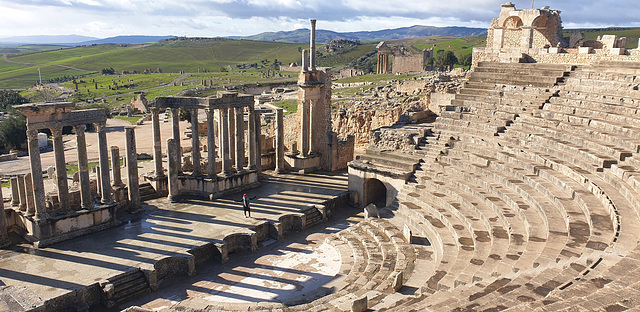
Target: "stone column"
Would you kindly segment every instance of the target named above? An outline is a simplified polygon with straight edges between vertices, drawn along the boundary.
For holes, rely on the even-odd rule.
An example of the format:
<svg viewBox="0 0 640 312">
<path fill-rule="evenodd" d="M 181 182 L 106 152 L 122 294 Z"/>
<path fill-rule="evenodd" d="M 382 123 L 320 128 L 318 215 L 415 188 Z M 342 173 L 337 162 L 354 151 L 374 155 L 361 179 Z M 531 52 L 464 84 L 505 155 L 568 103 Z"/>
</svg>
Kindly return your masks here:
<svg viewBox="0 0 640 312">
<path fill-rule="evenodd" d="M 84 124 L 79 126 L 75 126 L 77 145 L 78 165 L 81 197 L 82 209 L 90 209 L 92 206 L 91 193 L 89 175 L 88 163 L 86 147 L 86 142 Z"/>
<path fill-rule="evenodd" d="M 314 19 L 310 20 L 311 25 L 310 42 L 310 63 L 311 71 L 315 71 L 316 69 L 316 55 L 315 57 L 316 52 L 315 41 L 316 41 L 315 37 L 316 33 L 316 21 L 317 20 Z"/>
<path fill-rule="evenodd" d="M 307 50 L 302 49 L 302 68 L 304 72 L 305 72 L 309 71 L 308 60 L 308 55 Z"/>
<path fill-rule="evenodd" d="M 36 211 L 35 206 L 35 199 L 33 190 L 32 175 L 31 173 L 28 173 L 24 175 L 24 181 L 26 197 L 27 208 L 26 209 L 27 216 L 34 216 Z"/>
<path fill-rule="evenodd" d="M 283 109 L 279 107 L 276 111 L 276 125 L 277 129 L 276 140 L 276 165 L 275 169 L 276 173 L 283 173 L 285 169 L 284 148 L 284 138 L 283 115 Z"/>
<path fill-rule="evenodd" d="M 58 194 L 60 209 L 67 210 L 70 208 L 70 202 L 68 188 L 68 183 L 66 169 L 66 161 L 64 151 L 64 146 L 62 136 L 62 127 L 58 128 L 54 128 L 50 129 L 52 133 L 53 137 L 54 156 L 55 160 L 56 176 L 56 180 L 57 184 Z"/>
<path fill-rule="evenodd" d="M 256 112 L 255 121 L 254 119 L 255 125 L 256 145 L 256 150 L 255 154 L 256 160 L 256 167 L 259 172 L 262 168 L 261 155 L 262 157 L 262 137 L 261 122 L 261 118 L 260 113 Z"/>
<path fill-rule="evenodd" d="M 178 179 L 179 169 L 178 165 L 179 161 L 179 157 L 178 146 L 175 139 L 168 139 L 167 142 L 168 171 L 168 199 L 173 202 L 177 201 L 179 194 L 179 188 Z"/>
<path fill-rule="evenodd" d="M 229 175 L 231 170 L 231 162 L 229 157 L 230 151 L 229 137 L 228 124 L 228 108 L 220 108 L 219 111 L 219 127 L 220 145 L 222 168 L 224 175 Z"/>
<path fill-rule="evenodd" d="M 493 48 L 491 48 L 495 51 L 499 50 L 503 47 L 504 39 L 504 33 L 505 29 L 502 27 L 495 27 L 493 31 Z"/>
<path fill-rule="evenodd" d="M 19 210 L 22 211 L 26 211 L 27 207 L 27 201 L 28 203 L 26 189 L 25 176 L 23 175 L 18 177 L 18 181 L 19 201 Z"/>
<path fill-rule="evenodd" d="M 14 206 L 18 206 L 20 202 L 18 184 L 18 178 L 16 177 L 12 177 L 10 178 L 10 182 L 12 193 L 12 198 L 11 205 Z"/>
<path fill-rule="evenodd" d="M 211 108 L 206 109 L 207 121 L 207 132 L 208 160 L 208 175 L 212 177 L 216 175 L 216 153 L 215 140 L 214 117 L 213 115 L 215 110 Z"/>
<path fill-rule="evenodd" d="M 162 162 L 161 137 L 159 115 L 159 108 L 151 108 L 152 116 L 152 120 L 153 142 L 154 151 L 155 175 L 156 177 L 160 177 L 164 176 L 164 172 Z"/>
<path fill-rule="evenodd" d="M 28 141 L 28 149 L 30 160 L 30 165 L 32 177 L 30 180 L 32 181 L 33 194 L 32 195 L 35 200 L 35 206 L 36 214 L 35 219 L 39 220 L 45 217 L 45 191 L 44 187 L 41 163 L 38 138 L 38 131 L 34 129 L 30 129 L 27 131 Z"/>
<path fill-rule="evenodd" d="M 200 175 L 201 173 L 200 149 L 199 138 L 198 109 L 191 109 L 191 118 L 192 140 L 192 149 L 193 175 Z"/>
<path fill-rule="evenodd" d="M 229 153 L 230 165 L 235 163 L 235 144 L 236 128 L 234 108 L 229 108 L 227 113 L 228 119 L 228 131 Z"/>
<path fill-rule="evenodd" d="M 0 246 L 4 246 L 8 244 L 9 243 L 8 236 L 7 225 L 6 220 L 6 216 L 4 208 L 4 203 L 3 198 L 2 189 L 0 186 Z"/>
<path fill-rule="evenodd" d="M 181 138 L 180 136 L 179 117 L 179 109 L 177 108 L 171 108 L 172 116 L 172 131 L 173 137 L 176 143 L 176 147 L 179 155 L 178 162 L 178 170 L 181 171 L 182 165 L 182 150 L 180 142 Z"/>
<path fill-rule="evenodd" d="M 112 172 L 113 186 L 117 187 L 122 186 L 121 171 L 119 148 L 118 146 L 112 146 L 110 147 L 111 153 Z"/>
<path fill-rule="evenodd" d="M 301 122 L 301 153 L 303 157 L 306 157 L 309 149 L 308 139 L 309 137 L 309 122 L 308 101 L 302 101 Z"/>
<path fill-rule="evenodd" d="M 106 126 L 105 121 L 97 124 L 98 135 L 99 155 L 99 166 L 100 170 L 99 175 L 101 183 L 100 184 L 101 198 L 103 204 L 109 204 L 113 203 L 112 191 L 109 174 L 109 158 L 107 144 L 107 140 L 105 128 Z"/>
<path fill-rule="evenodd" d="M 244 135 L 244 128 L 243 130 L 244 118 L 243 107 L 235 107 L 235 123 L 236 121 L 235 130 L 235 166 L 237 171 L 242 171 L 244 166 L 244 139 L 243 141 Z"/>
<path fill-rule="evenodd" d="M 125 136 L 126 156 L 128 172 L 128 191 L 131 208 L 137 209 L 141 207 L 140 193 L 139 188 L 139 180 L 137 164 L 137 154 L 135 136 L 135 126 L 125 126 Z"/>
<path fill-rule="evenodd" d="M 248 166 L 249 170 L 254 170 L 256 167 L 256 137 L 255 132 L 256 134 L 255 127 L 256 126 L 255 119 L 256 115 L 255 110 L 253 104 L 248 107 L 249 112 L 248 117 L 248 128 L 247 132 L 248 142 Z"/>
<path fill-rule="evenodd" d="M 318 117 L 313 115 L 317 114 L 321 114 L 321 112 L 316 112 L 314 108 L 315 108 L 317 104 L 314 100 L 310 100 L 308 105 L 309 105 L 308 123 L 309 123 L 308 129 L 309 129 L 308 143 L 309 145 L 308 153 L 309 155 L 313 155 L 315 151 L 314 136 L 318 135 L 317 134 L 316 132 L 317 130 L 314 121 L 314 120 Z"/>
</svg>

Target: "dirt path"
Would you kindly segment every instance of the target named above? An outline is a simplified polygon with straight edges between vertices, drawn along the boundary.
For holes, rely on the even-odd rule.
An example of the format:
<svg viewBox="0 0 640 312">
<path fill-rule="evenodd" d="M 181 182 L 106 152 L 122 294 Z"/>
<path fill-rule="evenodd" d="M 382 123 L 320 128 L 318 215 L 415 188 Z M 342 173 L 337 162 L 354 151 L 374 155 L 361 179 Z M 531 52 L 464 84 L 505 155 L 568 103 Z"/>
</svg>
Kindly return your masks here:
<svg viewBox="0 0 640 312">
<path fill-rule="evenodd" d="M 91 73 L 95 73 L 96 71 L 84 69 L 82 69 L 70 66 L 58 64 L 49 64 L 29 63 L 23 63 L 10 60 L 9 59 L 5 53 L 3 53 L 2 56 L 2 60 L 8 63 L 10 63 L 28 66 L 55 66 L 67 69 L 85 72 Z"/>
</svg>

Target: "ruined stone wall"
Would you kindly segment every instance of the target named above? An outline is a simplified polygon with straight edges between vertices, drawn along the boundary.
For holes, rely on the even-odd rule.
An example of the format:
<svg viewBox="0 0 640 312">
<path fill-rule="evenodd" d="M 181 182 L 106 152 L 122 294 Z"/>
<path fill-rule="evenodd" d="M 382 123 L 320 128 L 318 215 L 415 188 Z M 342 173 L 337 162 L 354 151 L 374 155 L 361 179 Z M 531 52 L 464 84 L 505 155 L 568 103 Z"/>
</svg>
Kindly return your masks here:
<svg viewBox="0 0 640 312">
<path fill-rule="evenodd" d="M 392 71 L 394 74 L 399 73 L 417 72 L 421 72 L 425 70 L 424 67 L 424 61 L 425 61 L 424 57 L 421 53 L 420 55 L 402 56 L 398 55 L 393 57 Z"/>
<path fill-rule="evenodd" d="M 491 49 L 493 48 L 494 38 L 494 30 L 498 25 L 498 20 L 497 18 L 493 18 L 492 21 L 487 33 L 486 47 L 489 49 Z"/>
<path fill-rule="evenodd" d="M 561 49 L 561 53 L 549 53 L 547 49 L 530 49 L 527 53 L 511 52 L 507 51 L 500 53 L 481 48 L 474 48 L 473 53 L 473 62 L 472 67 L 477 66 L 478 62 L 486 61 L 487 62 L 518 62 L 521 57 L 530 62 L 554 64 L 564 64 L 587 65 L 601 61 L 640 62 L 640 49 L 636 49 L 626 50 L 626 54 L 622 55 L 618 55 L 612 54 L 610 50 L 604 49 L 593 49 L 590 54 L 578 53 L 578 49 Z"/>
</svg>

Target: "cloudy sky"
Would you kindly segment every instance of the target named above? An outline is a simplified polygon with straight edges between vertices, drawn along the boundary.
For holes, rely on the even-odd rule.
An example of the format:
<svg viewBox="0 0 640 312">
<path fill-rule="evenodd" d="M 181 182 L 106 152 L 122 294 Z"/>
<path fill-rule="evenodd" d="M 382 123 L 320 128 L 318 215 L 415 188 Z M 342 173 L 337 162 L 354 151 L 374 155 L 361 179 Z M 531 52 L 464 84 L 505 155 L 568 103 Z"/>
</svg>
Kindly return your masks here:
<svg viewBox="0 0 640 312">
<path fill-rule="evenodd" d="M 416 25 L 487 27 L 492 17 L 496 17 L 504 0 L 289 0 L 17 0 L 0 0 L 0 37 L 32 35 L 63 35 L 74 34 L 104 38 L 119 35 L 165 35 L 214 37 L 218 36 L 251 35 L 267 31 L 290 30 L 308 27 L 308 18 L 318 18 L 318 28 L 340 31 L 376 30 Z M 576 0 L 548 1 L 538 0 L 534 2 L 536 8 L 548 5 L 553 9 L 561 10 L 565 28 L 582 27 L 630 26 L 640 27 L 640 6 L 636 0 Z M 515 0 L 516 8 L 531 8 L 531 0 Z"/>
</svg>

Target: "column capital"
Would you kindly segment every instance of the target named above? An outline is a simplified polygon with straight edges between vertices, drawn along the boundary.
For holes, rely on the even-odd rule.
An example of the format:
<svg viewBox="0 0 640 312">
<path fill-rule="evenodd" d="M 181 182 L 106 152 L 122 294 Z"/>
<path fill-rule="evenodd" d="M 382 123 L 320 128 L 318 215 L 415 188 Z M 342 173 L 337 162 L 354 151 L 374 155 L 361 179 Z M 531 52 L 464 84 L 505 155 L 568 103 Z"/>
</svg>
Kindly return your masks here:
<svg viewBox="0 0 640 312">
<path fill-rule="evenodd" d="M 106 120 L 105 122 L 101 122 L 95 123 L 97 129 L 95 129 L 99 132 L 101 132 L 105 131 L 106 125 Z"/>
<path fill-rule="evenodd" d="M 27 132 L 27 136 L 29 141 L 36 140 L 37 140 L 38 131 L 34 129 L 28 129 Z"/>
<path fill-rule="evenodd" d="M 76 135 L 83 135 L 85 132 L 85 125 L 78 125 L 74 126 L 75 132 L 76 130 Z"/>
<path fill-rule="evenodd" d="M 54 137 L 61 137 L 62 135 L 63 128 L 61 127 L 57 127 L 53 128 L 49 128 L 49 129 Z"/>
</svg>

